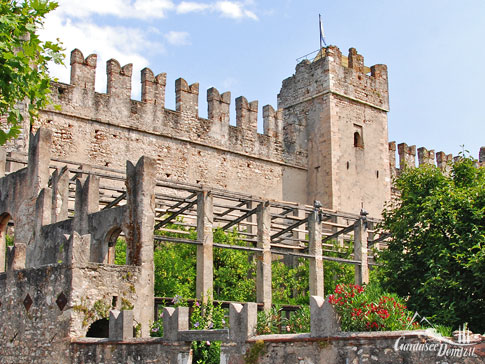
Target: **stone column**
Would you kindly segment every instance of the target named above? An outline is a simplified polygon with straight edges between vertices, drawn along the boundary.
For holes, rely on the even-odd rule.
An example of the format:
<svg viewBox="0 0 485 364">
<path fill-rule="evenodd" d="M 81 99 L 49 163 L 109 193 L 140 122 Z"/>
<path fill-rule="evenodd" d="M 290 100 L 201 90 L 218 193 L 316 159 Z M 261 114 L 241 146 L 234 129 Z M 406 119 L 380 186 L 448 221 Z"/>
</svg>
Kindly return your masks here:
<svg viewBox="0 0 485 364">
<path fill-rule="evenodd" d="M 367 247 L 368 237 L 366 215 L 365 211 L 361 211 L 361 218 L 355 222 L 354 227 L 354 260 L 362 262 L 361 264 L 355 266 L 355 284 L 361 285 L 369 282 L 368 258 Z"/>
<path fill-rule="evenodd" d="M 134 319 L 141 324 L 141 331 L 142 337 L 150 337 L 149 325 L 154 316 L 154 307 L 153 303 L 154 291 L 154 264 L 153 260 L 154 250 L 155 195 L 155 189 L 157 165 L 153 158 L 142 156 L 135 167 L 131 162 L 127 161 L 126 172 L 127 202 L 124 220 L 127 248 L 127 264 L 139 266 L 141 269 L 136 290 L 138 298 L 135 303 L 134 314 Z"/>
<path fill-rule="evenodd" d="M 6 152 L 4 148 L 2 147 L 0 147 L 0 178 L 4 177 L 5 176 L 6 166 Z"/>
<path fill-rule="evenodd" d="M 264 310 L 270 310 L 272 303 L 272 283 L 271 262 L 272 262 L 270 249 L 271 235 L 271 217 L 269 209 L 269 202 L 266 201 L 259 204 L 257 214 L 257 226 L 258 230 L 257 235 L 257 247 L 264 250 L 262 253 L 258 253 L 257 262 L 257 274 L 256 278 L 257 284 L 257 301 L 264 303 Z"/>
<path fill-rule="evenodd" d="M 69 187 L 69 173 L 67 168 L 57 168 L 52 175 L 52 209 L 51 218 L 53 223 L 64 220 L 68 218 Z"/>
<path fill-rule="evenodd" d="M 73 230 L 82 235 L 87 234 L 89 229 L 88 224 L 88 215 L 99 211 L 99 177 L 93 175 L 89 175 L 84 182 L 81 178 L 76 180 L 75 205 L 75 212 L 73 224 Z"/>
<path fill-rule="evenodd" d="M 203 243 L 197 246 L 197 267 L 196 290 L 196 297 L 206 302 L 208 298 L 213 296 L 213 221 L 213 198 L 210 191 L 205 190 L 198 193 L 197 202 L 197 239 Z"/>
<path fill-rule="evenodd" d="M 322 226 L 319 211 L 315 210 L 308 216 L 309 242 L 309 254 L 314 256 L 310 259 L 309 266 L 309 279 L 310 295 L 324 297 L 324 275 L 322 253 Z"/>
</svg>

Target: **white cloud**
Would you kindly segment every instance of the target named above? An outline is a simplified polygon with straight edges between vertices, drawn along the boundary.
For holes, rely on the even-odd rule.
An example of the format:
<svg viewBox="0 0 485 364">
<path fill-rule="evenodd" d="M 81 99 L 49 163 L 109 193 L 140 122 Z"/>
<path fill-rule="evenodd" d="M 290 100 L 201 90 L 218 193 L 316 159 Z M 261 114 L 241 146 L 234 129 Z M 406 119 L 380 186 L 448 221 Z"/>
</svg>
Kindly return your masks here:
<svg viewBox="0 0 485 364">
<path fill-rule="evenodd" d="M 157 19 L 165 17 L 170 11 L 179 14 L 195 12 L 208 12 L 234 19 L 242 19 L 247 18 L 258 20 L 257 16 L 246 8 L 251 5 L 251 0 L 246 0 L 244 3 L 230 0 L 215 0 L 205 3 L 201 1 L 181 1 L 177 5 L 171 0 L 60 0 L 58 9 L 46 16 L 45 27 L 40 33 L 42 39 L 53 40 L 60 36 L 67 53 L 76 48 L 80 49 L 85 56 L 95 52 L 98 56 L 96 86 L 97 92 L 105 92 L 106 88 L 105 63 L 108 59 L 115 58 L 122 64 L 133 63 L 133 94 L 135 98 L 140 94 L 139 79 L 139 71 L 150 64 L 146 55 L 155 52 L 159 53 L 165 51 L 164 46 L 168 44 L 177 46 L 190 44 L 190 33 L 183 31 L 170 31 L 161 38 L 162 31 L 156 27 L 143 24 L 135 23 L 137 27 L 105 25 L 94 17 L 96 15 L 106 17 L 109 25 L 114 23 L 108 18 L 139 19 Z M 70 68 L 51 64 L 50 69 L 51 75 L 63 82 L 69 82 Z M 154 34 L 161 40 L 157 42 L 149 41 Z M 69 66 L 69 53 L 65 63 Z"/>
<path fill-rule="evenodd" d="M 75 18 L 86 18 L 94 14 L 100 15 L 115 16 L 121 18 L 137 18 L 142 19 L 151 18 L 153 19 L 165 17 L 167 11 L 173 10 L 175 6 L 171 0 L 137 0 L 133 2 L 129 0 L 68 0 L 64 0 L 59 2 L 60 3 L 56 13 Z"/>
<path fill-rule="evenodd" d="M 140 29 L 118 26 L 103 26 L 95 24 L 87 20 L 74 21 L 69 18 L 65 18 L 54 12 L 46 18 L 45 27 L 40 33 L 41 38 L 52 40 L 60 35 L 67 54 L 65 62 L 69 66 L 69 54 L 75 48 L 80 49 L 85 57 L 94 52 L 98 55 L 97 63 L 96 88 L 97 92 L 106 92 L 106 61 L 112 58 L 117 59 L 121 65 L 133 63 L 133 75 L 132 86 L 134 98 L 140 95 L 140 70 L 148 65 L 150 61 L 143 55 L 150 49 L 156 49 L 163 52 L 163 45 L 149 41 L 146 32 Z M 50 65 L 50 72 L 53 77 L 57 77 L 60 81 L 69 83 L 70 68 L 56 65 Z"/>
<path fill-rule="evenodd" d="M 60 15 L 76 18 L 87 18 L 94 15 L 114 16 L 120 18 L 151 19 L 157 19 L 165 17 L 169 11 L 175 11 L 179 14 L 184 14 L 194 12 L 210 11 L 218 13 L 223 16 L 235 19 L 249 18 L 254 20 L 258 20 L 257 14 L 245 8 L 253 2 L 248 0 L 244 3 L 236 1 L 225 0 L 208 3 L 192 1 L 182 1 L 177 5 L 171 0 L 98 0 L 61 0 L 56 12 Z"/>
<path fill-rule="evenodd" d="M 164 35 L 166 39 L 170 44 L 178 46 L 181 45 L 189 45 L 190 43 L 189 38 L 190 36 L 188 32 L 172 31 L 171 31 Z"/>
<path fill-rule="evenodd" d="M 246 9 L 245 6 L 252 3 L 252 1 L 246 1 L 244 4 L 240 2 L 234 1 L 224 0 L 209 4 L 197 2 L 188 2 L 184 1 L 179 4 L 176 8 L 177 13 L 185 14 L 191 12 L 200 12 L 208 10 L 212 12 L 216 12 L 225 17 L 236 19 L 249 18 L 255 20 L 259 20 L 255 13 L 251 11 Z"/>
<path fill-rule="evenodd" d="M 258 20 L 257 16 L 252 12 L 248 10 L 244 9 L 244 5 L 238 2 L 228 1 L 219 1 L 214 4 L 214 9 L 220 12 L 223 16 L 236 19 L 240 19 L 246 17 L 250 18 L 254 20 Z"/>
<path fill-rule="evenodd" d="M 134 17 L 145 18 L 161 18 L 165 16 L 165 11 L 171 10 L 175 8 L 174 4 L 169 0 L 137 0 L 132 8 L 135 10 Z"/>
<path fill-rule="evenodd" d="M 177 13 L 183 14 L 193 12 L 198 12 L 210 9 L 210 5 L 208 4 L 203 3 L 191 2 L 182 1 L 177 7 L 176 9 Z"/>
</svg>

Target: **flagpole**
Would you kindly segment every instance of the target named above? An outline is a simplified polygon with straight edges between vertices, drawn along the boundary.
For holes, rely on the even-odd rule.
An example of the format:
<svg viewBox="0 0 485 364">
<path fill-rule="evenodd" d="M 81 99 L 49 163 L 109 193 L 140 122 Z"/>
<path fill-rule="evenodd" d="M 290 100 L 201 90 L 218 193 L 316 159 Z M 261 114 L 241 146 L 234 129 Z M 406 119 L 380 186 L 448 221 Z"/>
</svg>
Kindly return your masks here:
<svg viewBox="0 0 485 364">
<path fill-rule="evenodd" d="M 322 39 L 321 24 L 321 14 L 319 14 L 319 30 L 320 38 L 319 36 L 320 44 L 320 49 L 324 48 L 323 47 Z"/>
</svg>

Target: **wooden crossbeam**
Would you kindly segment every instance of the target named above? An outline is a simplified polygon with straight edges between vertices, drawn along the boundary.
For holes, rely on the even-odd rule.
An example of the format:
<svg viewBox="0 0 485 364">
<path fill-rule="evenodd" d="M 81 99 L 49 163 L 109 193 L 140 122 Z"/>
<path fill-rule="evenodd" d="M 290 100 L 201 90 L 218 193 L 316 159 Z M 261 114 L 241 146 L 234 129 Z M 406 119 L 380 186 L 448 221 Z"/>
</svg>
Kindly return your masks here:
<svg viewBox="0 0 485 364">
<path fill-rule="evenodd" d="M 271 240 L 273 240 L 284 234 L 301 225 L 307 222 L 308 222 L 308 217 L 299 221 L 298 221 L 284 229 L 276 233 L 271 236 Z"/>
<path fill-rule="evenodd" d="M 197 196 L 197 193 L 192 193 L 191 195 L 184 199 L 184 200 L 177 203 L 173 206 L 168 209 L 175 209 L 179 207 L 183 204 L 187 202 L 187 200 L 190 200 L 196 196 Z"/>
<path fill-rule="evenodd" d="M 285 212 L 284 210 L 281 214 L 274 215 L 270 218 L 273 220 L 278 218 L 282 218 L 286 217 L 286 215 L 295 210 L 295 208 L 285 208 Z"/>
<path fill-rule="evenodd" d="M 323 242 L 325 242 L 335 238 L 342 234 L 344 234 L 349 232 L 353 230 L 354 230 L 354 225 L 351 225 L 347 227 L 341 230 L 340 230 L 333 234 L 324 238 L 322 241 Z"/>
<path fill-rule="evenodd" d="M 155 225 L 155 230 L 156 230 L 162 227 L 184 212 L 189 209 L 197 203 L 197 199 L 195 199 L 187 204 L 187 205 L 179 210 L 160 222 Z"/>
<path fill-rule="evenodd" d="M 242 202 L 240 203 L 236 206 L 234 208 L 230 208 L 223 212 L 219 213 L 216 214 L 221 217 L 226 215 L 231 212 L 235 210 L 239 207 L 241 207 L 247 204 L 246 202 Z"/>
<path fill-rule="evenodd" d="M 371 241 L 368 241 L 368 247 L 370 247 L 376 243 L 380 242 L 386 239 L 391 236 L 391 235 L 387 233 L 380 236 L 380 237 Z"/>
<path fill-rule="evenodd" d="M 241 216 L 235 220 L 230 222 L 224 226 L 223 225 L 222 230 L 225 230 L 237 224 L 255 213 L 256 213 L 258 208 L 257 207 L 249 211 Z"/>
<path fill-rule="evenodd" d="M 119 195 L 119 196 L 104 207 L 103 210 L 111 208 L 115 206 L 120 202 L 126 197 L 126 191 Z"/>
</svg>

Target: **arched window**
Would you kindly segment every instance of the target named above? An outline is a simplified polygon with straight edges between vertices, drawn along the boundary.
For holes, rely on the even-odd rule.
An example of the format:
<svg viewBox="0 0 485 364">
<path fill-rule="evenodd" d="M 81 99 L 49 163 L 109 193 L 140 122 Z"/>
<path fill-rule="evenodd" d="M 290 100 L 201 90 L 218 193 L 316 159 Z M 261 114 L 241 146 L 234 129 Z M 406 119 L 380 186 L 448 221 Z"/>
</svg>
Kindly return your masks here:
<svg viewBox="0 0 485 364">
<path fill-rule="evenodd" d="M 363 142 L 362 137 L 360 133 L 356 131 L 355 133 L 354 131 L 354 147 L 364 148 L 363 147 Z"/>
<path fill-rule="evenodd" d="M 115 264 L 122 265 L 126 264 L 126 243 L 124 238 L 119 236 L 122 232 L 121 228 L 117 227 L 113 227 L 108 233 L 105 240 L 107 244 L 108 248 L 107 255 L 105 263 L 110 264 Z"/>
<path fill-rule="evenodd" d="M 14 235 L 14 229 L 12 223 L 8 224 L 12 221 L 11 215 L 7 213 L 0 214 L 0 273 L 6 271 L 7 258 L 7 252 L 8 246 L 13 245 Z"/>
</svg>

